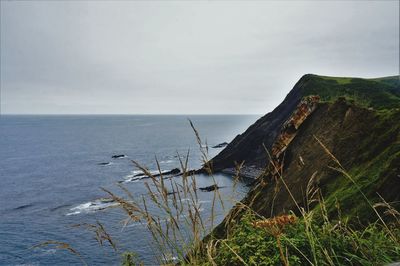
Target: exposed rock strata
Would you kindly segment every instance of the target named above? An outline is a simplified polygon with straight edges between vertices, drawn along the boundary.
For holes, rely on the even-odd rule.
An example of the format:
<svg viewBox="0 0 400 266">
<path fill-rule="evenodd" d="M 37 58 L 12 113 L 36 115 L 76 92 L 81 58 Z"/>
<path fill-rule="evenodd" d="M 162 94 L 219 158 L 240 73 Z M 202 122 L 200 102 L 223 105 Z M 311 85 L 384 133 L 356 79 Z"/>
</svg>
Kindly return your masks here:
<svg viewBox="0 0 400 266">
<path fill-rule="evenodd" d="M 400 181 L 399 177 L 400 157 L 400 83 L 398 77 L 396 83 L 384 84 L 378 79 L 345 79 L 304 75 L 282 103 L 272 112 L 261 118 L 242 134 L 238 136 L 218 155 L 212 161 L 216 170 L 235 174 L 235 164 L 244 162 L 243 170 L 252 169 L 248 172 L 258 172 L 259 176 L 245 199 L 232 210 L 229 219 L 236 219 L 241 215 L 242 206 L 246 205 L 262 216 L 271 217 L 292 211 L 299 212 L 298 207 L 307 208 L 307 192 L 309 185 L 318 187 L 324 198 L 329 215 L 337 215 L 337 203 L 341 208 L 341 213 L 355 217 L 360 221 L 370 221 L 377 218 L 370 216 L 372 212 L 359 191 L 360 188 L 372 203 L 380 201 L 377 192 L 396 209 L 400 212 Z M 226 219 L 214 232 L 216 237 L 223 237 L 231 221 Z M 352 176 L 353 181 L 334 169 L 336 166 L 344 169 Z M 270 151 L 270 159 L 265 151 Z M 267 165 L 271 158 L 273 163 Z"/>
</svg>

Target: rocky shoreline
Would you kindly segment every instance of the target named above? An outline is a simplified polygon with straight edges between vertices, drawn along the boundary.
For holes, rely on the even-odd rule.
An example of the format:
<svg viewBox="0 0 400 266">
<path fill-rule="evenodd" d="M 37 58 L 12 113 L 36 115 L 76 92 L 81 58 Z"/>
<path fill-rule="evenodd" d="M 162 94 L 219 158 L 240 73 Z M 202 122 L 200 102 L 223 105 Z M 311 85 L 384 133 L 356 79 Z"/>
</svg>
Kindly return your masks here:
<svg viewBox="0 0 400 266">
<path fill-rule="evenodd" d="M 239 173 L 239 176 L 242 177 L 251 179 L 255 179 L 257 178 L 264 173 L 264 169 L 254 166 L 245 166 L 243 167 L 242 167 Z M 234 168 L 225 168 L 220 171 L 221 172 L 225 174 L 234 175 L 238 174 L 237 173 L 237 170 Z"/>
</svg>

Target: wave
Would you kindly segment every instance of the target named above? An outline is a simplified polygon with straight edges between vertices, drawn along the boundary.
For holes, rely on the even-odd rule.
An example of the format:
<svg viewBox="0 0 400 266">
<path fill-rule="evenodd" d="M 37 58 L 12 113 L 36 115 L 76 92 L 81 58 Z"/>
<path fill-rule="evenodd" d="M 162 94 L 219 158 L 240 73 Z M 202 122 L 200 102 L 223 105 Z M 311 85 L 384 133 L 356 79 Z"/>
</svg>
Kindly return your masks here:
<svg viewBox="0 0 400 266">
<path fill-rule="evenodd" d="M 124 183 L 135 182 L 145 178 L 149 178 L 147 176 L 143 176 L 135 177 L 134 176 L 130 177 L 132 175 L 127 176 L 125 177 L 126 179 L 122 181 L 118 181 L 118 183 Z"/>
<path fill-rule="evenodd" d="M 168 164 L 173 163 L 176 161 L 174 160 L 163 160 L 159 162 L 163 164 Z"/>
<path fill-rule="evenodd" d="M 213 202 L 210 200 L 197 200 L 196 203 L 199 204 L 203 204 Z M 183 198 L 179 200 L 183 202 L 187 201 L 191 202 L 193 200 L 190 198 Z M 170 200 L 172 200 L 171 198 Z"/>
<path fill-rule="evenodd" d="M 152 175 L 159 175 L 160 173 L 160 171 L 158 170 L 148 170 L 148 172 Z M 135 171 L 132 172 L 137 172 L 136 175 L 136 176 L 141 175 L 139 176 L 144 175 L 146 175 L 146 174 L 142 172 L 144 171 L 139 170 Z M 164 174 L 170 172 L 170 170 L 161 170 L 161 174 Z"/>
<path fill-rule="evenodd" d="M 52 248 L 46 249 L 42 248 L 40 249 L 41 255 L 41 256 L 54 255 L 58 250 L 56 248 Z M 31 264 L 26 264 L 29 265 L 33 265 Z"/>
<path fill-rule="evenodd" d="M 70 212 L 66 214 L 67 216 L 71 215 L 75 215 L 83 213 L 91 213 L 102 210 L 107 209 L 105 208 L 115 207 L 119 205 L 119 203 L 110 198 L 102 198 L 100 199 L 96 199 L 96 200 L 80 204 L 70 209 Z"/>
<path fill-rule="evenodd" d="M 124 175 L 124 179 L 129 179 L 133 177 L 135 177 L 135 175 L 140 174 L 143 172 L 140 170 L 134 170 L 130 172 L 131 173 L 125 176 Z"/>
<path fill-rule="evenodd" d="M 120 183 L 125 183 L 138 181 L 142 179 L 146 179 L 151 177 L 148 176 L 140 170 L 132 170 L 129 175 L 124 176 L 124 180 L 120 181 L 117 182 Z M 158 170 L 148 170 L 148 172 L 156 177 L 160 176 L 160 171 Z M 175 170 L 174 169 L 172 170 L 161 170 L 161 174 L 164 175 L 169 176 L 167 175 L 172 175 L 171 171 Z"/>
<path fill-rule="evenodd" d="M 164 263 L 168 265 L 173 264 L 173 265 L 178 264 L 179 260 L 180 261 L 178 257 L 177 256 L 170 255 L 167 257 L 162 259 L 164 260 L 162 261 L 166 262 Z"/>
<path fill-rule="evenodd" d="M 67 207 L 71 205 L 72 204 L 62 204 L 64 205 L 55 206 L 57 207 L 50 208 L 50 211 L 54 211 Z"/>
<path fill-rule="evenodd" d="M 131 173 L 123 177 L 125 179 L 122 181 L 118 181 L 118 183 L 125 183 L 138 181 L 145 178 L 149 178 L 145 175 L 140 175 L 144 173 L 140 170 L 134 170 L 130 172 Z M 148 171 L 152 174 L 154 174 L 156 172 L 154 171 Z M 138 176 L 139 174 L 140 176 Z"/>
</svg>

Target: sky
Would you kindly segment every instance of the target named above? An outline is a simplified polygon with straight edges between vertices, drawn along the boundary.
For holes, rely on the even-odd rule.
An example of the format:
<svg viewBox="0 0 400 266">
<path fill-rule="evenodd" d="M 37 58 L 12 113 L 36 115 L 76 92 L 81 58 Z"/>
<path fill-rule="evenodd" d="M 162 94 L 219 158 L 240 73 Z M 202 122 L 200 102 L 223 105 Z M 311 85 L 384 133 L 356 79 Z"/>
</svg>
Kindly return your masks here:
<svg viewBox="0 0 400 266">
<path fill-rule="evenodd" d="M 302 75 L 308 73 L 333 76 L 377 77 L 399 75 L 399 1 L 173 1 L 1 1 L 1 114 L 265 114 L 278 105 Z"/>
</svg>

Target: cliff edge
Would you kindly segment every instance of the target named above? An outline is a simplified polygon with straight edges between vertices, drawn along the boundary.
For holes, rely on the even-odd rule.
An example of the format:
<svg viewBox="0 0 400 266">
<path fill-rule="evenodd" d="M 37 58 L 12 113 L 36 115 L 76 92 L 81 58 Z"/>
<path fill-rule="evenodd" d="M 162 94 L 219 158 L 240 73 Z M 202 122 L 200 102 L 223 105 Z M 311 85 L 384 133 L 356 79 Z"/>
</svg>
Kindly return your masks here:
<svg viewBox="0 0 400 266">
<path fill-rule="evenodd" d="M 212 160 L 215 171 L 222 171 L 232 169 L 236 163 L 243 163 L 244 168 L 260 169 L 255 177 L 255 183 L 242 203 L 248 206 L 261 215 L 271 217 L 306 207 L 306 193 L 310 183 L 320 188 L 330 214 L 335 215 L 336 207 L 340 205 L 344 215 L 358 217 L 360 221 L 367 221 L 371 219 L 367 204 L 362 198 L 361 190 L 373 203 L 383 198 L 399 211 L 400 191 L 400 85 L 399 76 L 374 79 L 346 78 L 327 77 L 308 74 L 302 77 L 280 105 L 274 110 L 258 120 L 242 134 L 237 136 L 225 149 Z M 345 176 L 342 170 L 349 174 L 353 180 Z"/>
</svg>

